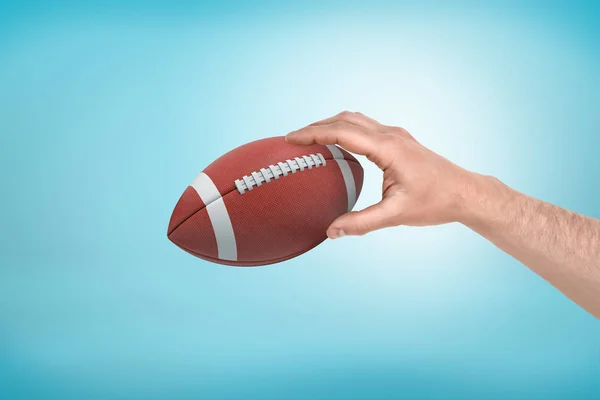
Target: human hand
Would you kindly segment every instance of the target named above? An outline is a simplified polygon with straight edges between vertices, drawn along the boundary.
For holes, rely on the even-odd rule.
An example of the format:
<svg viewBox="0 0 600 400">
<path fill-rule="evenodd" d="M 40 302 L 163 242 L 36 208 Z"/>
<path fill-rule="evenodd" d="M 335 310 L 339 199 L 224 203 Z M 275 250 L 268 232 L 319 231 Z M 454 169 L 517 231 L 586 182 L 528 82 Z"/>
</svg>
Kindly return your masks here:
<svg viewBox="0 0 600 400">
<path fill-rule="evenodd" d="M 383 125 L 359 113 L 344 112 L 333 117 L 317 122 L 286 136 L 287 142 L 308 145 L 313 143 L 326 144 L 337 144 L 352 152 L 365 156 L 383 170 L 382 201 L 361 211 L 346 213 L 333 221 L 327 232 L 330 239 L 346 235 L 361 235 L 378 229 L 399 225 L 426 226 L 460 221 L 527 266 L 595 316 L 600 319 L 600 221 L 561 208 L 527 196 L 510 188 L 497 179 L 467 171 L 421 145 L 405 129 Z"/>
<path fill-rule="evenodd" d="M 383 125 L 361 113 L 343 112 L 335 116 L 312 124 L 306 127 L 288 134 L 285 139 L 291 143 L 306 145 L 315 143 L 324 144 L 337 144 L 351 152 L 365 156 L 383 171 L 382 201 L 361 211 L 349 212 L 337 218 L 328 229 L 327 235 L 333 239 L 346 235 L 362 235 L 378 229 L 400 225 L 420 226 L 435 225 L 460 221 L 463 216 L 465 198 L 472 187 L 476 174 L 463 169 L 421 145 L 403 128 Z"/>
</svg>

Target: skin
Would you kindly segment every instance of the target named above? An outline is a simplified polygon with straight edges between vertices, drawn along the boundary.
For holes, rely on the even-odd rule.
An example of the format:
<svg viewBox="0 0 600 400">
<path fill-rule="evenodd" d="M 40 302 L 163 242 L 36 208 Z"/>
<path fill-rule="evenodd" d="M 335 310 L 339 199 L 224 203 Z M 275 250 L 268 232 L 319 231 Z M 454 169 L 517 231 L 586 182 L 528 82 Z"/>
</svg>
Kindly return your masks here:
<svg viewBox="0 0 600 400">
<path fill-rule="evenodd" d="M 348 235 L 363 235 L 374 230 L 401 225 L 414 226 L 426 226 L 457 222 L 467 226 L 528 267 L 594 316 L 600 319 L 600 221 L 561 208 L 530 197 L 510 188 L 494 177 L 481 175 L 464 169 L 426 148 L 403 128 L 383 125 L 361 113 L 343 112 L 335 116 L 312 124 L 286 136 L 287 142 L 305 145 L 314 144 L 337 144 L 352 152 L 365 156 L 383 171 L 382 201 L 365 209 L 345 214 L 336 219 L 326 233 L 333 239 Z"/>
</svg>

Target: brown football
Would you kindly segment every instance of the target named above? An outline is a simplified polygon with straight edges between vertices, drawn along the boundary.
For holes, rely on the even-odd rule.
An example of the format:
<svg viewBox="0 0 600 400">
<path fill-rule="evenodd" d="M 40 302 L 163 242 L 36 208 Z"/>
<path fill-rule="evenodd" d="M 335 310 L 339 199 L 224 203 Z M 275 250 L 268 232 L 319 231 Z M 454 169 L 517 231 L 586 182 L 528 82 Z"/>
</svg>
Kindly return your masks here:
<svg viewBox="0 0 600 400">
<path fill-rule="evenodd" d="M 313 144 L 306 147 L 287 143 L 283 137 L 273 137 L 252 142 L 230 151 L 205 168 L 186 189 L 176 205 L 171 217 L 168 229 L 168 238 L 183 250 L 202 259 L 223 264 L 239 266 L 255 266 L 276 263 L 295 257 L 315 247 L 326 239 L 326 230 L 334 219 L 353 208 L 362 188 L 363 180 L 363 168 L 351 154 L 336 146 Z"/>
</svg>

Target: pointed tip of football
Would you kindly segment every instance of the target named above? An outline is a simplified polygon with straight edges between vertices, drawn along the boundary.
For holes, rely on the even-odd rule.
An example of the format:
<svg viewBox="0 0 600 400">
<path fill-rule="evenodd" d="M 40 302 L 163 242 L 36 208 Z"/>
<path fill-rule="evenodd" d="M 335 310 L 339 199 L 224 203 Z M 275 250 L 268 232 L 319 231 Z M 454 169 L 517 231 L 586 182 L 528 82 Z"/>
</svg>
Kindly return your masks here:
<svg viewBox="0 0 600 400">
<path fill-rule="evenodd" d="M 189 185 L 182 195 L 174 209 L 169 224 L 167 235 L 168 239 L 176 245 L 186 251 L 199 257 L 217 257 L 218 251 L 214 231 L 205 205 L 196 190 Z"/>
<path fill-rule="evenodd" d="M 171 240 L 171 235 L 175 230 L 178 227 L 189 218 L 205 206 L 194 188 L 188 186 L 177 203 L 173 211 L 168 227 L 167 235 Z"/>
</svg>

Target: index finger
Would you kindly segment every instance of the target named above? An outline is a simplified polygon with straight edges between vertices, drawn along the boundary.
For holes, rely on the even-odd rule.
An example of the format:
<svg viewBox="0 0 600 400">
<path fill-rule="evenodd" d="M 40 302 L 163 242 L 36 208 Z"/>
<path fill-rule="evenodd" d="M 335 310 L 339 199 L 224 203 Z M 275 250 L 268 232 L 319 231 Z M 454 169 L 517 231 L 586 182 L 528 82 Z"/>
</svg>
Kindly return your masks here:
<svg viewBox="0 0 600 400">
<path fill-rule="evenodd" d="M 369 157 L 372 155 L 376 148 L 376 135 L 368 132 L 361 128 L 352 124 L 335 122 L 335 123 L 323 125 L 310 125 L 297 131 L 292 132 L 286 135 L 286 142 L 303 145 L 308 145 L 316 143 L 324 145 L 331 144 L 337 144 L 351 152 Z"/>
<path fill-rule="evenodd" d="M 344 111 L 334 116 L 309 124 L 313 126 L 318 125 L 326 125 L 338 121 L 347 122 L 357 126 L 368 130 L 377 131 L 382 128 L 382 125 L 374 119 L 368 117 L 362 113 L 356 112 Z"/>
</svg>

